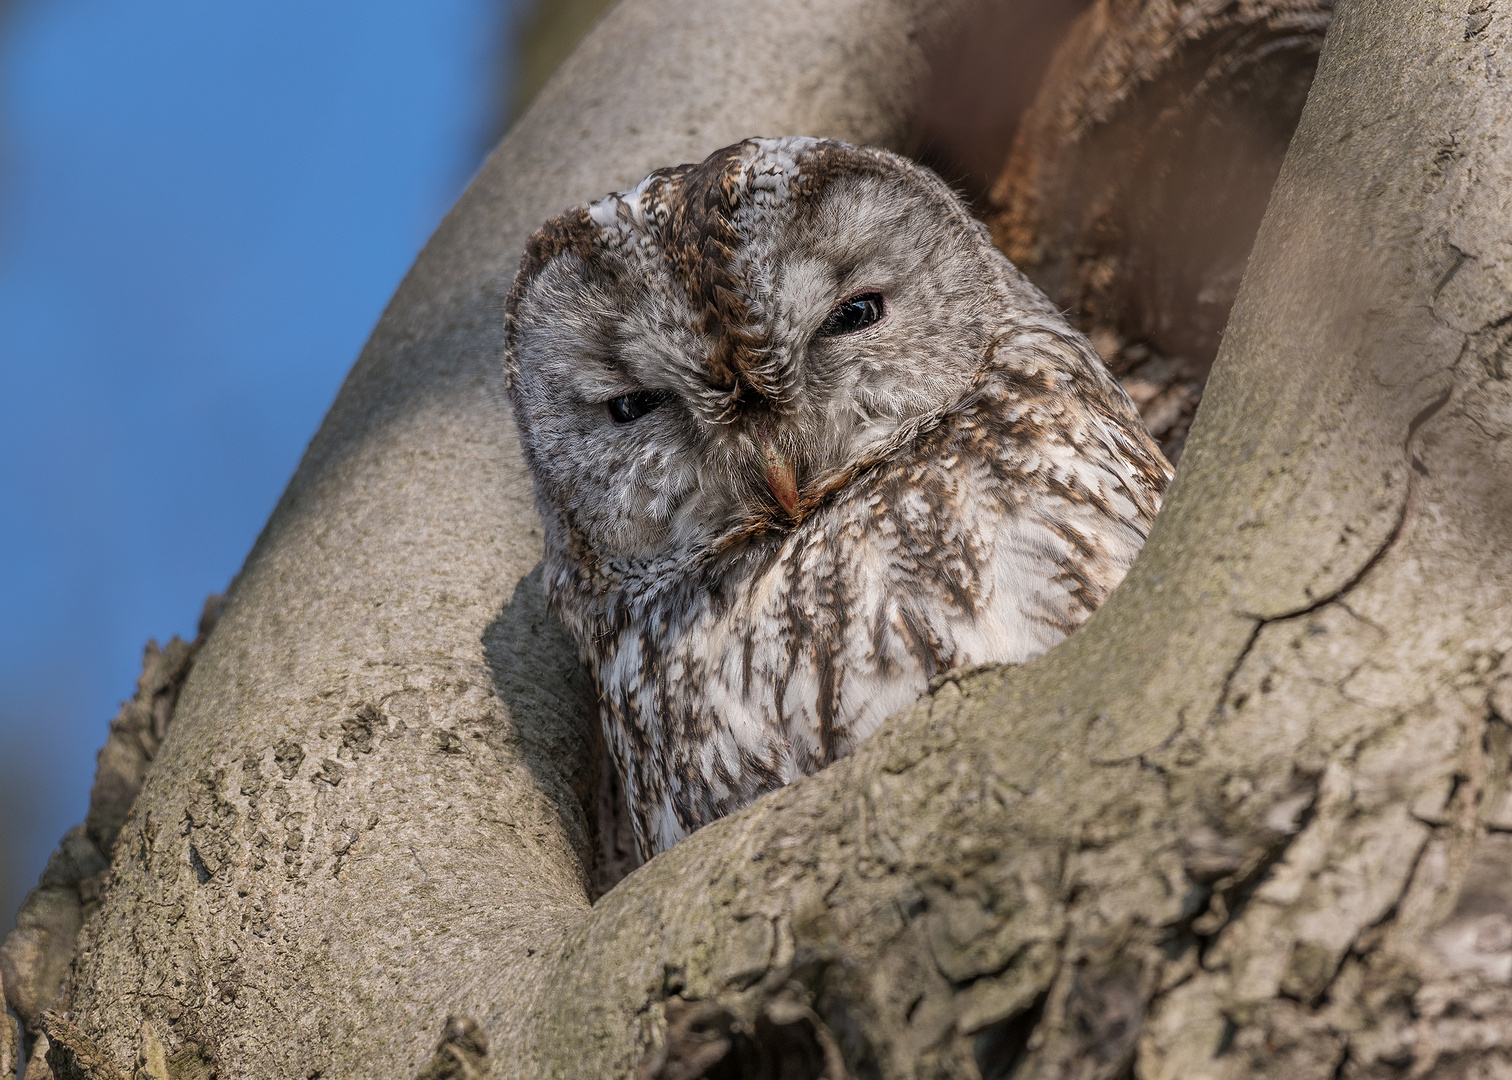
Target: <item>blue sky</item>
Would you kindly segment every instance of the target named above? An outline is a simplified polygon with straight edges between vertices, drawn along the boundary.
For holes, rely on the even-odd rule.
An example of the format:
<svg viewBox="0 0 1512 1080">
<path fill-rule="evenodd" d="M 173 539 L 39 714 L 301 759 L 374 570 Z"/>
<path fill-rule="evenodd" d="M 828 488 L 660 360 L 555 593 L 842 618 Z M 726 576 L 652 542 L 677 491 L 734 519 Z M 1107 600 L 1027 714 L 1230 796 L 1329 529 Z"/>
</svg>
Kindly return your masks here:
<svg viewBox="0 0 1512 1080">
<path fill-rule="evenodd" d="M 497 115 L 509 0 L 136 0 L 12 0 L 0 31 L 0 933 L 61 832 L 83 818 L 95 754 L 120 700 L 130 695 L 146 638 L 191 637 L 203 598 L 234 575 L 384 304 L 423 243 L 480 162 Z"/>
</svg>

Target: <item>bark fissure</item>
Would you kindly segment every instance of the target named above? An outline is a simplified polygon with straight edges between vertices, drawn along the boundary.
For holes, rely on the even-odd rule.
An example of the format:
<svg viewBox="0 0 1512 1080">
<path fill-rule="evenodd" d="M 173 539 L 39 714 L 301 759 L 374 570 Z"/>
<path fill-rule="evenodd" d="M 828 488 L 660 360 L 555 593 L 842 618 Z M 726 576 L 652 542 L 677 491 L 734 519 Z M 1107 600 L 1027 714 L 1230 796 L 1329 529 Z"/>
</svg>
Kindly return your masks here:
<svg viewBox="0 0 1512 1080">
<path fill-rule="evenodd" d="M 1403 443 L 1403 454 L 1414 467 L 1407 479 L 1406 489 L 1396 513 L 1395 521 L 1386 537 L 1367 557 L 1356 572 L 1329 593 L 1313 600 L 1308 604 L 1283 613 L 1268 616 L 1246 613 L 1245 617 L 1253 620 L 1254 625 L 1223 681 L 1216 711 L 1229 696 L 1235 679 L 1263 631 L 1269 626 L 1313 615 L 1328 605 L 1337 604 L 1354 615 L 1342 602 L 1386 557 L 1399 540 L 1411 509 L 1415 477 L 1427 474 L 1411 451 L 1411 444 L 1418 429 L 1446 406 L 1453 394 L 1452 386 L 1421 409 L 1409 423 Z"/>
</svg>

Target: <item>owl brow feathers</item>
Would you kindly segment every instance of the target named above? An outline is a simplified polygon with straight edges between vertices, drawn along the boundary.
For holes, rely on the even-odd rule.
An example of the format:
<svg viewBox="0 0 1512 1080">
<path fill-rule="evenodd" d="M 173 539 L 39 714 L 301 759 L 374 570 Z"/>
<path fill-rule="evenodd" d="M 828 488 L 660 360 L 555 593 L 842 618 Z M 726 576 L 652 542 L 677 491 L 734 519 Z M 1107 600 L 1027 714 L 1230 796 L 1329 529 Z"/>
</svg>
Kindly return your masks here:
<svg viewBox="0 0 1512 1080">
<path fill-rule="evenodd" d="M 733 218 L 744 197 L 749 196 L 761 178 L 750 175 L 750 162 L 765 140 L 749 139 L 715 152 L 702 162 L 657 169 L 642 182 L 643 202 L 672 209 L 665 222 L 647 222 L 657 234 L 667 265 L 700 316 L 700 329 L 713 342 L 704 362 L 709 384 L 726 392 L 724 419 L 730 418 L 746 390 L 778 404 L 786 398 L 781 375 L 763 361 L 772 346 L 767 331 L 754 322 L 735 267 L 742 241 Z M 579 206 L 549 220 L 529 239 L 505 306 L 506 380 L 513 376 L 517 362 L 514 358 L 519 305 L 532 280 L 554 259 L 567 253 L 590 258 L 601 233 L 587 206 Z M 836 180 L 846 177 L 887 176 L 886 163 L 869 149 L 823 141 L 797 153 L 799 174 L 786 182 L 788 198 L 797 206 L 812 201 Z"/>
<path fill-rule="evenodd" d="M 665 257 L 701 315 L 702 330 L 716 342 L 705 362 L 711 384 L 728 391 L 730 409 L 739 398 L 743 382 L 765 397 L 774 395 L 758 374 L 757 353 L 767 342 L 751 323 L 749 307 L 740 295 L 731 264 L 740 241 L 732 216 L 740 197 L 738 170 L 744 144 L 737 144 L 716 153 L 677 179 L 681 191 L 668 191 L 668 200 L 674 208 L 664 239 Z"/>
<path fill-rule="evenodd" d="M 729 406 L 732 410 L 745 387 L 773 401 L 782 401 L 785 393 L 778 374 L 768 370 L 761 360 L 771 344 L 764 329 L 754 325 L 735 270 L 735 260 L 742 242 L 733 217 L 743 198 L 755 187 L 748 166 L 761 141 L 747 140 L 716 152 L 699 165 L 678 171 L 668 195 L 674 208 L 664 239 L 667 260 L 702 317 L 702 328 L 715 342 L 705 364 L 712 384 L 730 391 Z M 835 143 L 821 143 L 798 153 L 798 178 L 788 185 L 788 196 L 795 205 L 807 202 L 841 176 L 884 175 L 880 163 L 864 150 Z"/>
<path fill-rule="evenodd" d="M 591 257 L 598 229 L 590 217 L 586 206 L 580 206 L 547 220 L 528 240 L 520 264 L 505 302 L 504 321 L 505 348 L 503 358 L 506 389 L 513 383 L 518 371 L 517 343 L 519 308 L 528 287 L 544 267 L 564 253 L 573 253 L 584 259 Z"/>
</svg>

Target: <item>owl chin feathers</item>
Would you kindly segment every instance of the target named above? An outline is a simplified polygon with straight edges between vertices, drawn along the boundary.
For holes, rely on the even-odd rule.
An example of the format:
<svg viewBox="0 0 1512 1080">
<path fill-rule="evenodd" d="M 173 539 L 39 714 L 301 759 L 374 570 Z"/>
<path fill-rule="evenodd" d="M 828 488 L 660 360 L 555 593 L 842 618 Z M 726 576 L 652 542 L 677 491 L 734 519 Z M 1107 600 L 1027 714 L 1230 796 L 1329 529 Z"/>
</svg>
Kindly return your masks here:
<svg viewBox="0 0 1512 1080">
<path fill-rule="evenodd" d="M 643 856 L 663 850 L 696 828 L 844 755 L 949 668 L 1028 661 L 1066 636 L 1100 604 L 1125 573 L 1151 525 L 1170 471 L 1131 404 L 1086 342 L 991 244 L 985 231 L 936 175 L 898 155 L 834 141 L 793 137 L 748 140 L 551 219 L 531 238 L 506 306 L 505 380 L 545 526 L 549 593 L 598 684 L 606 740 L 620 774 Z"/>
</svg>

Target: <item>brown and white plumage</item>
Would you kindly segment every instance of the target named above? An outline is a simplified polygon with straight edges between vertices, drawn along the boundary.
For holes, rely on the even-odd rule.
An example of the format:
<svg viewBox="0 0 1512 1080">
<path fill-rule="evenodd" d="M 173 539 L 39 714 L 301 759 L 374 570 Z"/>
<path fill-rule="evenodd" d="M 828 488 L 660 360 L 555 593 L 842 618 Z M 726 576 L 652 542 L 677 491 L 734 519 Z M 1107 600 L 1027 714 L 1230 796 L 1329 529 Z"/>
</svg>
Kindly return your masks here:
<svg viewBox="0 0 1512 1080">
<path fill-rule="evenodd" d="M 1123 576 L 1156 514 L 1169 470 L 1126 397 L 1088 344 L 1000 254 L 954 194 L 929 171 L 887 152 L 828 140 L 751 139 L 549 221 L 530 242 L 507 306 L 506 378 L 545 526 L 549 593 L 598 681 L 605 727 L 644 854 L 662 850 L 701 825 L 842 756 L 947 669 L 992 662 L 1022 662 L 1045 651 L 1085 620 Z"/>
</svg>

